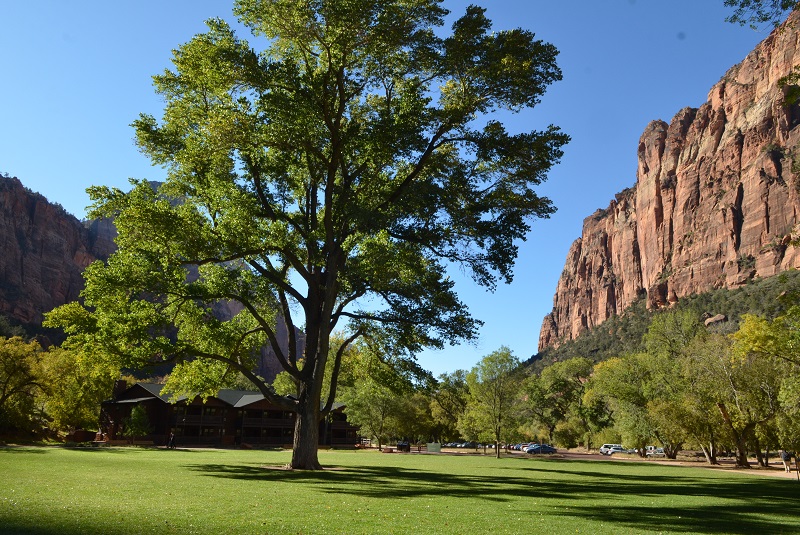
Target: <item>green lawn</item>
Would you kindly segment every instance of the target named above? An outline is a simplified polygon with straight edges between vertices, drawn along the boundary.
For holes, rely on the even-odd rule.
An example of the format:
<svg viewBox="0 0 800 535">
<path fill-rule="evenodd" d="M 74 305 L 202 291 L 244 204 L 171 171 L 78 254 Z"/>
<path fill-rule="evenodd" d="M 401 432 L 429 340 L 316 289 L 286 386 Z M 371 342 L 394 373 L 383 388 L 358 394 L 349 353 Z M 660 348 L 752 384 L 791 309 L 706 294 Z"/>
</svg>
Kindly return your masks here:
<svg viewBox="0 0 800 535">
<path fill-rule="evenodd" d="M 182 534 L 455 533 L 470 535 L 497 533 L 526 534 L 575 533 L 711 533 L 744 534 L 800 533 L 800 484 L 796 480 L 647 463 L 574 461 L 517 457 L 499 459 L 468 455 L 381 454 L 374 452 L 320 452 L 320 461 L 331 469 L 320 472 L 294 472 L 276 469 L 290 460 L 289 452 L 214 450 L 162 450 L 131 448 L 21 448 L 0 448 L 0 534 Z"/>
</svg>

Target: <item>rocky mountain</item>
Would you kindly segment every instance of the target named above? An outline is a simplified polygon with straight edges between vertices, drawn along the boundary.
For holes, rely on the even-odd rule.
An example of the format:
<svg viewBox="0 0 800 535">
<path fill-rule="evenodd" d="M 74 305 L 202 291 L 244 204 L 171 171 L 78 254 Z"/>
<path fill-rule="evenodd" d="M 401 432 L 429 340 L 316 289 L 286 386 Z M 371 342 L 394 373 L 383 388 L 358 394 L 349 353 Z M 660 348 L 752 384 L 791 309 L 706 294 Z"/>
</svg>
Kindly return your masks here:
<svg viewBox="0 0 800 535">
<path fill-rule="evenodd" d="M 635 186 L 616 195 L 607 208 L 585 218 L 581 236 L 571 246 L 555 293 L 553 311 L 544 318 L 539 339 L 539 350 L 560 344 L 622 312 L 642 297 L 650 308 L 667 307 L 679 298 L 721 287 L 735 288 L 754 278 L 765 278 L 800 265 L 800 249 L 793 244 L 800 231 L 800 106 L 787 104 L 785 97 L 790 88 L 779 82 L 800 64 L 800 17 L 796 12 L 710 90 L 707 102 L 698 108 L 684 108 L 670 122 L 654 121 L 647 126 L 638 144 L 638 168 Z"/>
<path fill-rule="evenodd" d="M 43 313 L 61 304 L 77 299 L 83 285 L 82 270 L 96 259 L 105 258 L 113 251 L 115 231 L 112 223 L 100 221 L 85 225 L 58 205 L 50 203 L 46 198 L 25 188 L 17 178 L 0 177 L 0 297 L 0 313 L 14 321 L 24 325 L 37 325 L 41 323 Z"/>
</svg>

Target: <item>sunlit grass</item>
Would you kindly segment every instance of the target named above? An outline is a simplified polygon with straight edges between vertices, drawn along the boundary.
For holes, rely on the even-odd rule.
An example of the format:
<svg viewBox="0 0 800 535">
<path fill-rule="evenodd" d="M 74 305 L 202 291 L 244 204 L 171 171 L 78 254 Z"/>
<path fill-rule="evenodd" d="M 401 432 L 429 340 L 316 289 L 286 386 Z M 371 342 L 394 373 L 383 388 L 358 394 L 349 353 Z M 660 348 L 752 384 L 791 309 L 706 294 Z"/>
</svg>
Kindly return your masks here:
<svg viewBox="0 0 800 535">
<path fill-rule="evenodd" d="M 0 534 L 182 534 L 465 533 L 800 533 L 800 484 L 794 480 L 644 463 L 574 461 L 517 457 L 495 459 L 491 456 L 394 454 L 370 452 L 320 452 L 320 460 L 328 469 L 322 472 L 291 472 L 279 468 L 290 460 L 290 452 L 215 450 L 163 450 L 128 448 L 0 448 Z"/>
</svg>

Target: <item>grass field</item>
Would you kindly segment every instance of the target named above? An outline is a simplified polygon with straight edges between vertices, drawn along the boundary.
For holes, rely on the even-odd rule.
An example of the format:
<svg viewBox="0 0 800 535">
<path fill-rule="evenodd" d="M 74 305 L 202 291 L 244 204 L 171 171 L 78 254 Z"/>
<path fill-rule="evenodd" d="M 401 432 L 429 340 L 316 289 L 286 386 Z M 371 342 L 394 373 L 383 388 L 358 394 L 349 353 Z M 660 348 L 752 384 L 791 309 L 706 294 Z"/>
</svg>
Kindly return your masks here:
<svg viewBox="0 0 800 535">
<path fill-rule="evenodd" d="M 408 533 L 509 534 L 592 533 L 602 534 L 647 533 L 695 533 L 758 534 L 800 533 L 800 484 L 795 480 L 640 462 L 602 462 L 512 457 L 497 460 L 490 456 L 450 455 L 382 454 L 375 452 L 320 452 L 320 461 L 329 469 L 322 472 L 295 472 L 278 469 L 290 460 L 290 452 L 219 450 L 162 450 L 138 448 L 97 448 L 17 447 L 0 449 L 0 533 L 49 535 L 96 534 L 321 534 L 328 533 L 377 534 Z"/>
</svg>

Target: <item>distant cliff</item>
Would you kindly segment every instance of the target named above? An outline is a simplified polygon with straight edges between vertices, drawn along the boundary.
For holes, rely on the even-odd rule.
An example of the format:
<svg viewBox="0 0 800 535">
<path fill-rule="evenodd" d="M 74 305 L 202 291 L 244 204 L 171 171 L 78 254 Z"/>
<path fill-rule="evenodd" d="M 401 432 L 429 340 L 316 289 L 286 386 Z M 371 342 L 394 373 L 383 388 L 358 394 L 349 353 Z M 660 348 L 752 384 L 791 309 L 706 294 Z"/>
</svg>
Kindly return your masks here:
<svg viewBox="0 0 800 535">
<path fill-rule="evenodd" d="M 710 90 L 708 101 L 699 108 L 684 108 L 668 124 L 659 120 L 649 124 L 639 141 L 637 181 L 635 186 L 618 194 L 605 210 L 599 210 L 584 220 L 582 236 L 571 246 L 555 293 L 553 311 L 544 318 L 539 339 L 539 350 L 560 344 L 620 313 L 641 297 L 652 308 L 667 306 L 679 298 L 721 287 L 738 287 L 754 277 L 764 278 L 800 265 L 800 250 L 791 243 L 798 236 L 800 213 L 800 106 L 787 104 L 779 81 L 800 63 L 800 17 L 796 12 Z"/>
<path fill-rule="evenodd" d="M 112 251 L 115 230 L 110 223 L 98 222 L 87 226 L 56 204 L 52 204 L 42 196 L 27 189 L 15 178 L 0 177 L 0 288 L 0 313 L 22 324 L 36 325 L 42 322 L 42 313 L 62 304 L 76 299 L 83 287 L 82 270 L 96 258 L 106 258 Z"/>
</svg>

